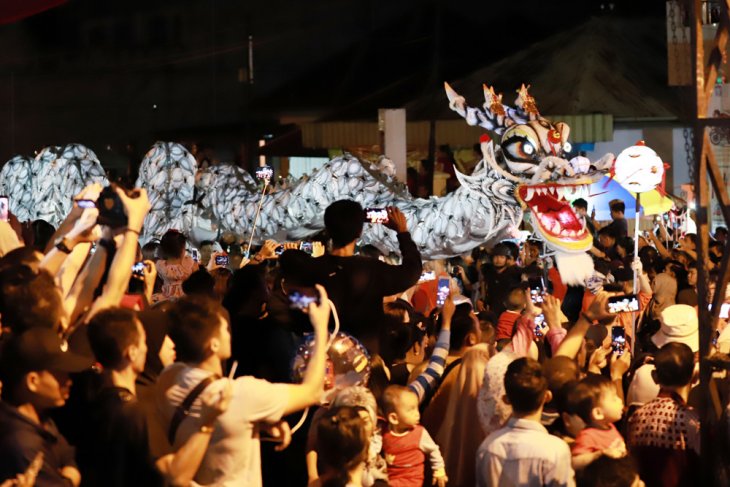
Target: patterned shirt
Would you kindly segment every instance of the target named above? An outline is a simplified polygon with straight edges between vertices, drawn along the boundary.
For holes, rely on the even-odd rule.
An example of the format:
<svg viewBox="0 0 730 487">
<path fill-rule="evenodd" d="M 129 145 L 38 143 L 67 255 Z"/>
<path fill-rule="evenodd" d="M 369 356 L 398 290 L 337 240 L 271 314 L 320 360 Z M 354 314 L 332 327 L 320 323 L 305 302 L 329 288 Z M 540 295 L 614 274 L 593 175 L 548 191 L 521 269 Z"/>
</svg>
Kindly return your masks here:
<svg viewBox="0 0 730 487">
<path fill-rule="evenodd" d="M 692 475 L 699 469 L 700 435 L 700 423 L 698 414 L 691 408 L 686 405 L 684 401 L 678 394 L 661 391 L 658 397 L 637 410 L 629 421 L 628 441 L 630 450 L 638 462 L 640 477 L 649 485 L 675 486 L 692 484 Z"/>
</svg>

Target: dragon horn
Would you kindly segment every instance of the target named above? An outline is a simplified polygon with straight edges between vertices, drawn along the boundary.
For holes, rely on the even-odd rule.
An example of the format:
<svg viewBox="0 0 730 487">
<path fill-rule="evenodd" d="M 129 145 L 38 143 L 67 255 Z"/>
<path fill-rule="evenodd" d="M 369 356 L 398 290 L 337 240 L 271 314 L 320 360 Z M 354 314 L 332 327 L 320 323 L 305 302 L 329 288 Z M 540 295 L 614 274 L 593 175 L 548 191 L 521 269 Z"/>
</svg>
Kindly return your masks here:
<svg viewBox="0 0 730 487">
<path fill-rule="evenodd" d="M 449 82 L 444 82 L 444 88 L 447 96 L 449 100 L 449 105 L 452 110 L 456 112 L 463 117 L 467 116 L 466 115 L 466 111 L 464 107 L 465 99 L 453 90 L 453 88 L 447 83 Z"/>
</svg>

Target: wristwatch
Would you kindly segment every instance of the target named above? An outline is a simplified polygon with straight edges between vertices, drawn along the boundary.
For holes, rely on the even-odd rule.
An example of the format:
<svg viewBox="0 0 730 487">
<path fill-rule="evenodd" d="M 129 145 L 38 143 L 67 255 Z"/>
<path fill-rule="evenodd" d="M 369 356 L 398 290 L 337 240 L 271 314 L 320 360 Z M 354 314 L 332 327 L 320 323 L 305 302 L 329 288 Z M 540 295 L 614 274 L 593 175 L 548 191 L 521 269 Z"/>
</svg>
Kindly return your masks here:
<svg viewBox="0 0 730 487">
<path fill-rule="evenodd" d="M 62 236 L 55 240 L 55 248 L 62 252 L 66 254 L 70 254 L 72 251 L 73 246 L 69 247 L 69 240 L 64 236 Z"/>
</svg>

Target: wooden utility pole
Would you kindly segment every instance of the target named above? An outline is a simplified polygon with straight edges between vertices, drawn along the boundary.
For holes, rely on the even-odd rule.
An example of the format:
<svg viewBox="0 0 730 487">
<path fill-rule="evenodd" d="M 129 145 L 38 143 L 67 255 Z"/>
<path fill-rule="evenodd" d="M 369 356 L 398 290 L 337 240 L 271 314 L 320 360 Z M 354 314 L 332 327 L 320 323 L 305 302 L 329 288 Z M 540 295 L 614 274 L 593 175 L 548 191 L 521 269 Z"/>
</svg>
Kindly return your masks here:
<svg viewBox="0 0 730 487">
<path fill-rule="evenodd" d="M 705 58 L 702 25 L 702 0 L 685 0 L 685 5 L 688 10 L 691 30 L 693 89 L 691 117 L 690 121 L 694 129 L 694 164 L 692 168 L 696 202 L 698 285 L 697 283 L 700 347 L 701 435 L 701 455 L 703 465 L 699 472 L 698 485 L 715 485 L 717 481 L 716 473 L 718 466 L 717 435 L 727 434 L 723 432 L 712 431 L 711 425 L 718 423 L 712 403 L 710 388 L 712 371 L 706 360 L 710 351 L 712 335 L 717 327 L 720 308 L 725 296 L 725 289 L 730 279 L 730 251 L 727 242 L 711 309 L 707 309 L 710 297 L 708 264 L 710 231 L 710 188 L 714 192 L 720 204 L 726 225 L 730 224 L 730 199 L 715 157 L 709 137 L 709 129 L 713 127 L 730 127 L 730 119 L 708 117 L 708 108 L 730 33 L 730 0 L 721 0 L 721 15 L 716 35 L 706 63 Z"/>
</svg>

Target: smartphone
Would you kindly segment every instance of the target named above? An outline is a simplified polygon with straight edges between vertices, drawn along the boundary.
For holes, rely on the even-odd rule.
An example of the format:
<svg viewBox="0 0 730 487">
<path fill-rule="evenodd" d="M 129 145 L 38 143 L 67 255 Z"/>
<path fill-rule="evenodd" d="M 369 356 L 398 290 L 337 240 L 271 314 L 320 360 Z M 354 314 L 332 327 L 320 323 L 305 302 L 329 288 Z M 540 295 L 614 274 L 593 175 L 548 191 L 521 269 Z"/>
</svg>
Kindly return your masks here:
<svg viewBox="0 0 730 487">
<path fill-rule="evenodd" d="M 311 303 L 320 304 L 319 293 L 315 288 L 298 288 L 300 289 L 293 290 L 289 292 L 288 296 L 291 308 L 298 309 L 306 311 Z"/>
<path fill-rule="evenodd" d="M 257 178 L 261 180 L 271 180 L 273 176 L 274 172 L 272 166 L 264 165 L 266 166 L 261 166 L 256 169 L 255 173 Z"/>
<path fill-rule="evenodd" d="M 9 201 L 8 196 L 0 196 L 0 220 L 5 221 L 7 221 L 9 217 Z"/>
<path fill-rule="evenodd" d="M 613 296 L 608 298 L 608 308 L 610 313 L 615 314 L 638 311 L 639 307 L 637 296 L 633 294 L 623 295 Z"/>
<path fill-rule="evenodd" d="M 132 265 L 132 276 L 139 279 L 144 279 L 145 263 L 140 261 Z"/>
<path fill-rule="evenodd" d="M 277 246 L 275 250 L 275 255 L 279 256 L 284 252 L 285 248 L 283 244 L 281 244 Z"/>
<path fill-rule="evenodd" d="M 715 330 L 713 334 L 713 337 L 711 341 L 712 345 L 716 347 L 719 339 L 720 334 L 720 330 Z"/>
<path fill-rule="evenodd" d="M 437 295 L 436 304 L 438 308 L 442 308 L 444 304 L 449 295 L 450 291 L 450 278 L 439 278 L 437 285 Z"/>
<path fill-rule="evenodd" d="M 730 303 L 722 303 L 720 311 L 719 318 L 723 319 L 727 319 L 730 318 Z M 708 304 L 708 310 L 712 311 L 712 304 Z"/>
<path fill-rule="evenodd" d="M 423 272 L 421 276 L 420 277 L 418 282 L 424 282 L 431 281 L 436 279 L 436 276 L 434 271 L 430 271 L 426 272 Z"/>
<path fill-rule="evenodd" d="M 622 355 L 625 349 L 626 342 L 625 331 L 624 326 L 612 326 L 611 335 L 612 333 L 612 349 L 614 353 L 618 355 Z"/>
<path fill-rule="evenodd" d="M 532 303 L 544 303 L 544 284 L 542 278 L 529 278 L 528 281 L 528 285 L 530 289 L 530 292 Z"/>
<path fill-rule="evenodd" d="M 192 249 L 191 254 L 192 259 L 197 263 L 199 262 L 199 253 L 197 249 Z"/>
<path fill-rule="evenodd" d="M 388 223 L 389 220 L 387 210 L 384 208 L 366 208 L 365 211 L 366 221 L 373 224 L 381 224 Z"/>
<path fill-rule="evenodd" d="M 218 255 L 215 257 L 215 261 L 216 265 L 225 267 L 229 265 L 229 257 L 226 255 Z"/>
<path fill-rule="evenodd" d="M 86 199 L 79 199 L 74 201 L 79 208 L 85 209 L 96 208 L 96 203 L 94 200 Z"/>
<path fill-rule="evenodd" d="M 534 333 L 535 337 L 539 337 L 537 338 L 543 337 L 544 313 L 539 315 L 535 316 L 534 321 L 535 326 Z"/>
<path fill-rule="evenodd" d="M 311 242 L 304 241 L 300 243 L 300 250 L 306 253 L 311 255 L 313 252 L 313 243 Z"/>
</svg>

